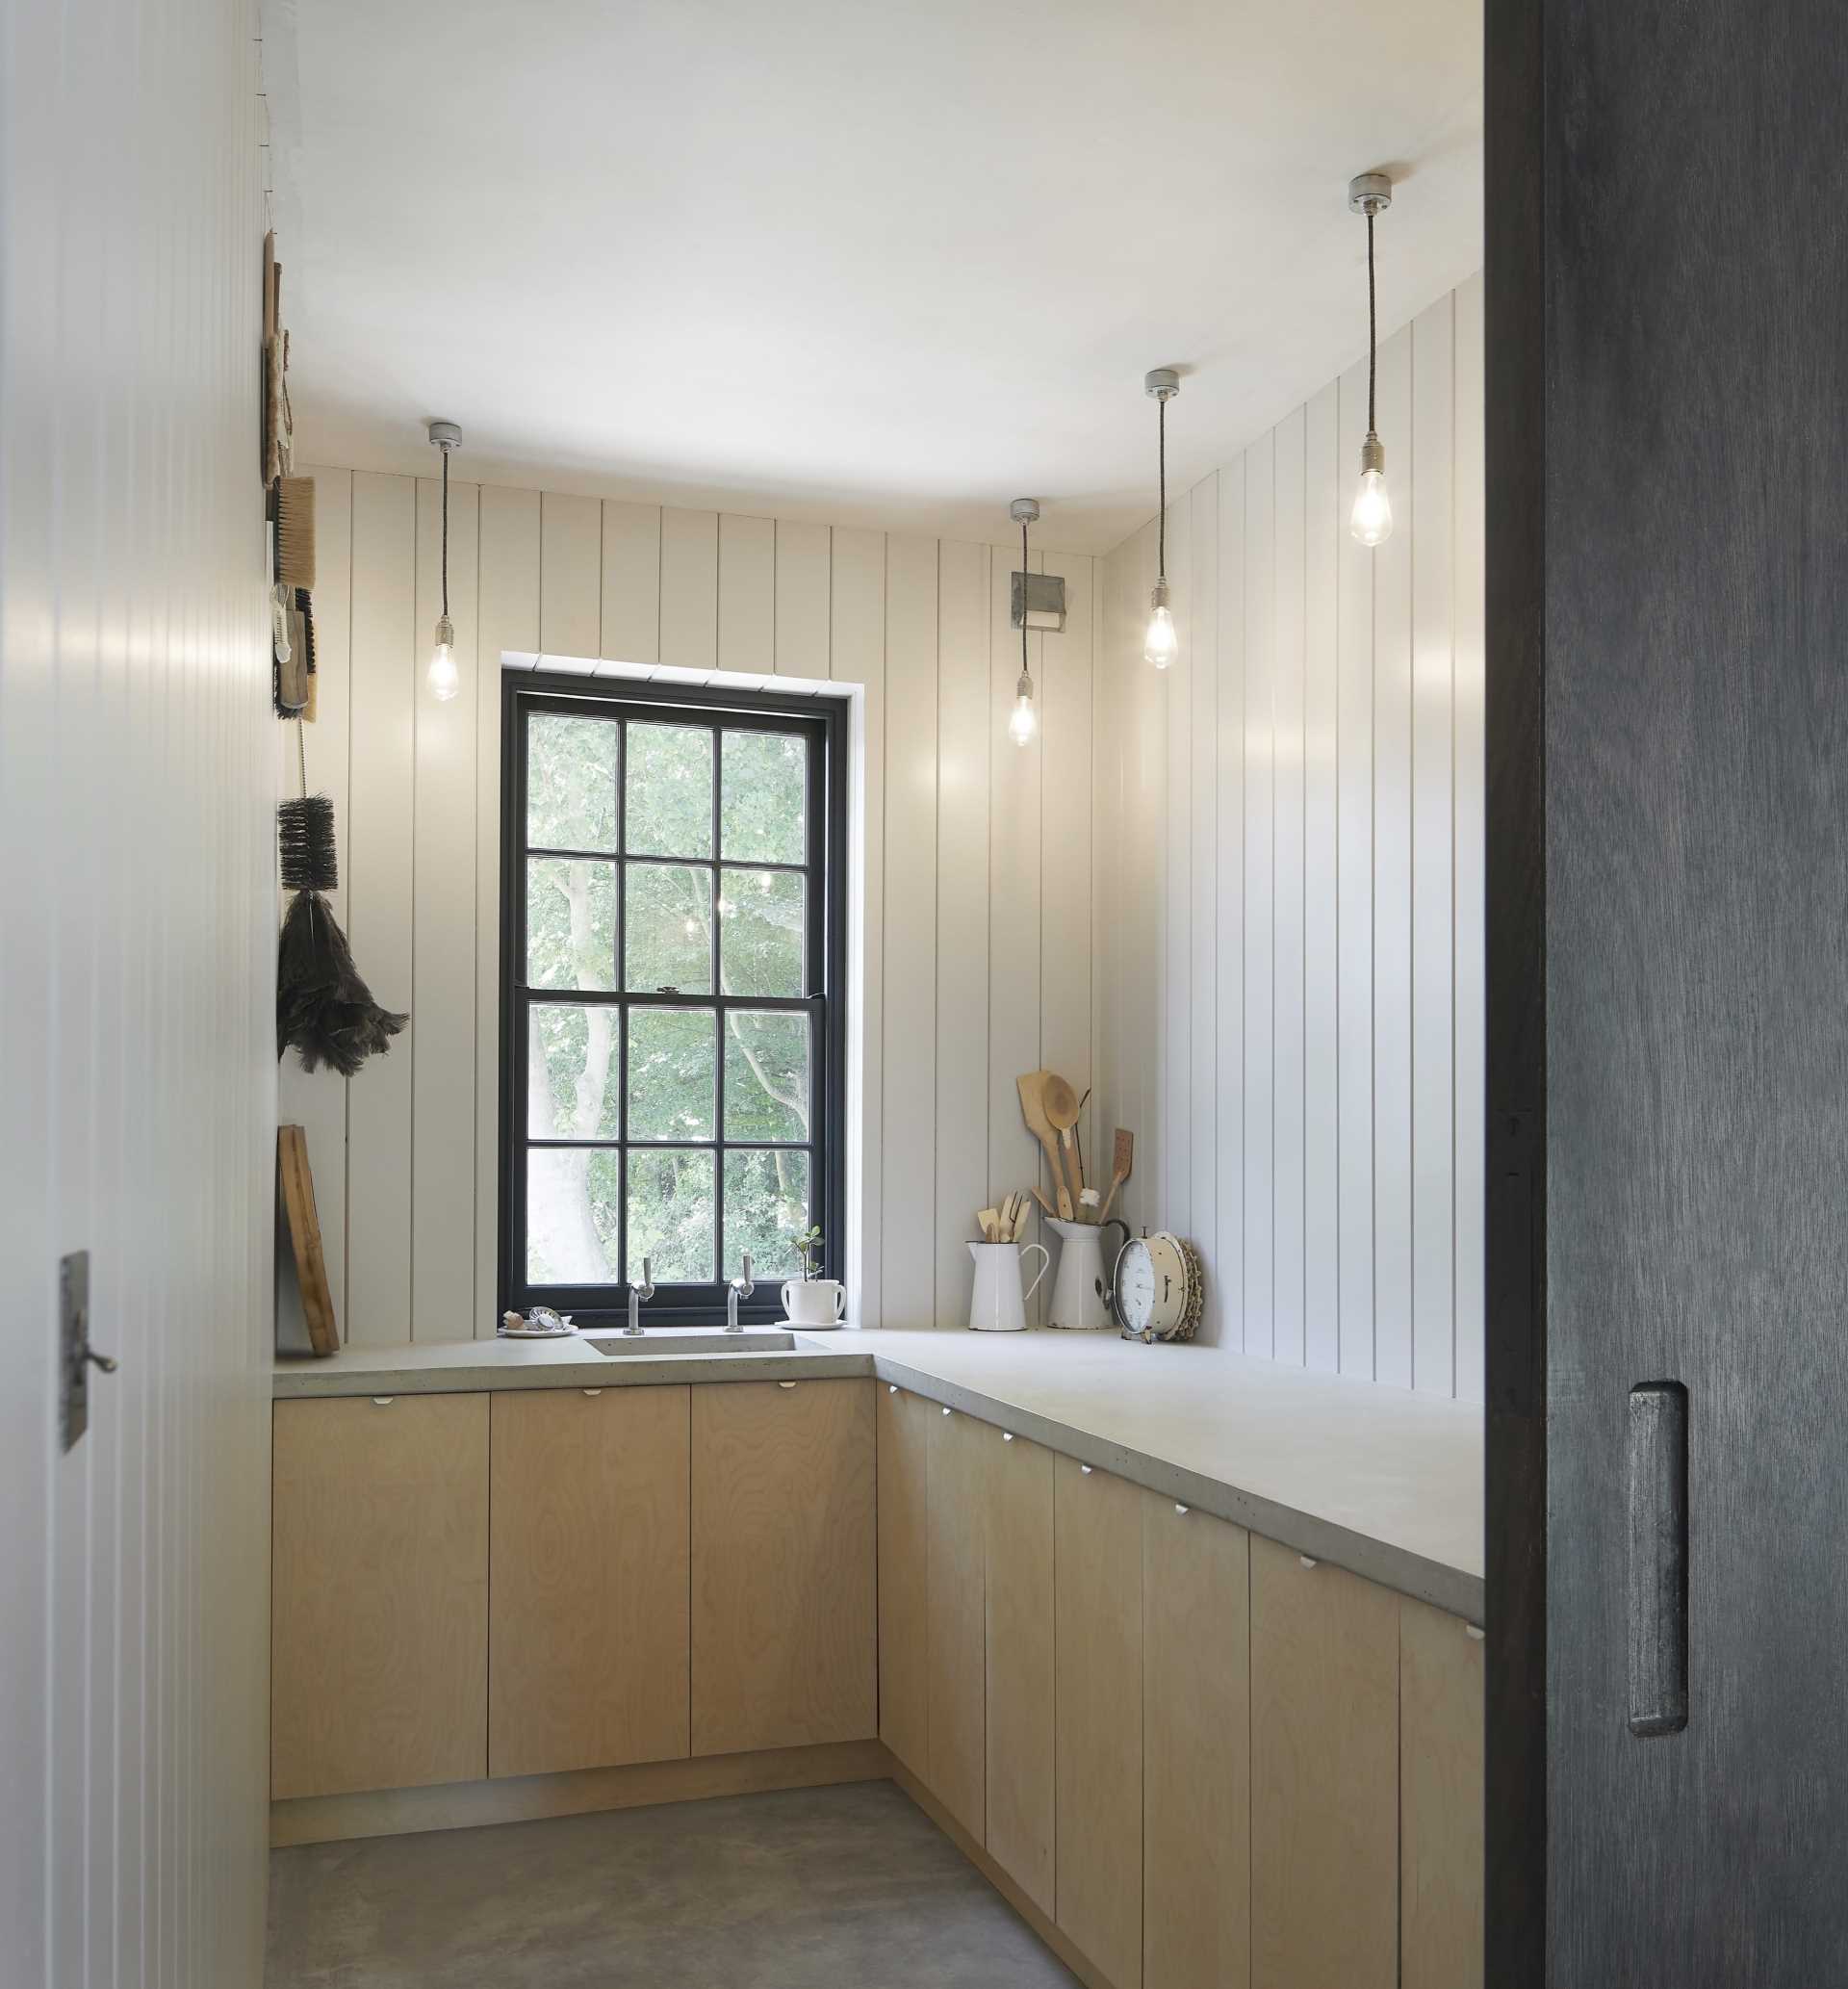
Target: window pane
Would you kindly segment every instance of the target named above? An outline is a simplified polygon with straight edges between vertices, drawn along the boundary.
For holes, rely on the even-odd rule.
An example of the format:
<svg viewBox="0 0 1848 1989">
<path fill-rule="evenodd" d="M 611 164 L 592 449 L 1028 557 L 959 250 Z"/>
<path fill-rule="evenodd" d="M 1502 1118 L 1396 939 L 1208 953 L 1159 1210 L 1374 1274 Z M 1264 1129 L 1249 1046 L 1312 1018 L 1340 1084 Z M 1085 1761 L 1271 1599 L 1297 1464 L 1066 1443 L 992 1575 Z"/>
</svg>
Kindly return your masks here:
<svg viewBox="0 0 1848 1989">
<path fill-rule="evenodd" d="M 529 719 L 527 737 L 527 843 L 532 846 L 614 852 L 616 844 L 616 771 L 620 730 L 612 721 L 535 712 Z"/>
<path fill-rule="evenodd" d="M 783 1011 L 759 1013 L 733 1011 L 728 1017 L 726 1044 L 726 1139 L 805 1141 L 810 1137 L 809 1024 L 808 1015 Z"/>
<path fill-rule="evenodd" d="M 526 1279 L 530 1284 L 599 1284 L 618 1282 L 621 1156 L 610 1149 L 531 1149 L 527 1153 Z"/>
<path fill-rule="evenodd" d="M 633 724 L 629 727 L 625 839 L 628 852 L 677 857 L 711 857 L 713 779 L 711 733 L 700 728 Z"/>
<path fill-rule="evenodd" d="M 629 992 L 710 994 L 711 871 L 702 867 L 649 863 L 626 865 L 626 985 Z"/>
<path fill-rule="evenodd" d="M 785 735 L 727 731 L 723 736 L 723 769 L 721 810 L 722 856 L 747 862 L 800 865 L 806 861 L 805 814 L 808 749 L 804 738 Z"/>
<path fill-rule="evenodd" d="M 629 1137 L 632 1140 L 712 1139 L 716 1082 L 716 1017 L 712 1011 L 639 1008 L 629 1011 Z"/>
<path fill-rule="evenodd" d="M 721 973 L 725 993 L 736 995 L 800 996 L 804 992 L 806 879 L 799 874 L 762 870 L 725 869 L 721 873 Z"/>
<path fill-rule="evenodd" d="M 629 1154 L 628 1262 L 631 1280 L 640 1279 L 644 1256 L 652 1259 L 652 1275 L 657 1282 L 711 1282 L 715 1277 L 714 1153 L 708 1150 L 639 1149 Z"/>
<path fill-rule="evenodd" d="M 620 1081 L 617 1046 L 620 1015 L 613 1006 L 533 1002 L 529 1009 L 529 1055 L 527 1084 L 527 1132 L 533 1138 L 614 1139 L 620 1135 Z"/>
<path fill-rule="evenodd" d="M 737 1274 L 743 1250 L 752 1251 L 754 1279 L 778 1279 L 800 1275 L 801 1262 L 793 1239 L 809 1227 L 809 1155 L 804 1150 L 728 1150 L 725 1155 L 726 1278 Z"/>
<path fill-rule="evenodd" d="M 615 941 L 615 865 L 610 862 L 548 858 L 527 860 L 527 977 L 529 986 L 558 989 L 608 990 L 614 987 Z"/>
</svg>

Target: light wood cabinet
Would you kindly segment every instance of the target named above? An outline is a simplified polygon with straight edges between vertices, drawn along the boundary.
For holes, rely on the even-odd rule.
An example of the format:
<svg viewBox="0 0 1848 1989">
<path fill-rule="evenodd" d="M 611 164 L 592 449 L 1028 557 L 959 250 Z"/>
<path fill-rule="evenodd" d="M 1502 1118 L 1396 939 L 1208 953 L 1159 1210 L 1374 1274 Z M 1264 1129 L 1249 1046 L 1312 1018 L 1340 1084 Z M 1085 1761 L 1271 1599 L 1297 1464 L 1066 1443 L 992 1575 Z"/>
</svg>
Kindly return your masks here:
<svg viewBox="0 0 1848 1989">
<path fill-rule="evenodd" d="M 492 1396 L 489 1773 L 514 1776 L 685 1757 L 689 1748 L 689 1389 L 681 1386 L 502 1392 Z"/>
<path fill-rule="evenodd" d="M 1048 1919 L 1055 1915 L 1055 1706 L 1051 1686 L 1055 1673 L 1055 1454 L 1036 1444 L 990 1428 L 985 1434 L 987 1495 L 987 1631 L 986 1849 Z"/>
<path fill-rule="evenodd" d="M 1483 1978 L 1484 1737 L 1484 1646 L 1459 1619 L 1409 1598 L 1400 1600 L 1400 1989 L 1477 1989 Z"/>
<path fill-rule="evenodd" d="M 489 1404 L 485 1394 L 279 1402 L 273 1416 L 271 1795 L 277 1799 L 476 1779 L 486 1775 L 489 1537 Z"/>
<path fill-rule="evenodd" d="M 877 1391 L 878 1509 L 878 1620 L 880 1737 L 891 1751 L 918 1778 L 929 1784 L 927 1522 L 931 1419 L 937 1416 L 936 1406 L 910 1392 L 880 1383 Z"/>
<path fill-rule="evenodd" d="M 692 1408 L 692 1752 L 700 1755 L 871 1738 L 877 1733 L 876 1434 L 873 1382 L 863 1380 L 709 1383 L 693 1388 Z"/>
<path fill-rule="evenodd" d="M 1243 1529 L 1149 1492 L 1142 1493 L 1143 1718 L 1143 1989 L 1245 1989 L 1250 1979 L 1249 1541 Z"/>
<path fill-rule="evenodd" d="M 959 1824 L 980 1845 L 986 1838 L 986 1656 L 987 1637 L 986 1453 L 998 1433 L 975 1418 L 932 1406 L 928 1515 L 928 1571 L 929 1785 Z"/>
<path fill-rule="evenodd" d="M 1256 1537 L 1250 1542 L 1251 1913 L 1253 1980 L 1268 1989 L 1340 1984 L 1342 1989 L 1395 1989 L 1398 1979 L 1398 1879 L 1399 1597 L 1331 1564 L 1304 1566 L 1296 1552 Z"/>
<path fill-rule="evenodd" d="M 1127 1482 L 1061 1455 L 1055 1469 L 1056 1575 L 1056 1923 L 1116 1989 L 1141 1989 L 1142 1943 L 1142 1493 Z"/>
</svg>

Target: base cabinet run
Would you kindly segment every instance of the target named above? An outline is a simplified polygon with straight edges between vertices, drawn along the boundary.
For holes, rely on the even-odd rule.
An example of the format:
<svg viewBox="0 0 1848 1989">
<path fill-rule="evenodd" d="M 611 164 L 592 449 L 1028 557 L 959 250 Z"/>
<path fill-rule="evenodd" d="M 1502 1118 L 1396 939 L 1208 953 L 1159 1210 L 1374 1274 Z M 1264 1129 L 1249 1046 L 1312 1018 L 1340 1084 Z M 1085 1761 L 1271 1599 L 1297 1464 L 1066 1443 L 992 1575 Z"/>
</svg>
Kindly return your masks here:
<svg viewBox="0 0 1848 1989">
<path fill-rule="evenodd" d="M 883 1386 L 879 1397 L 882 1734 L 908 1772 L 1105 1989 L 1479 1989 L 1481 1965 L 1482 1646 L 1460 1620 L 963 1414 Z M 979 1565 L 984 1583 L 985 1704 L 971 1701 L 971 1582 Z M 969 1736 L 979 1716 L 986 1741 L 983 1825 L 970 1823 Z M 978 1496 L 987 1510 L 978 1536 L 968 1507 Z"/>
</svg>

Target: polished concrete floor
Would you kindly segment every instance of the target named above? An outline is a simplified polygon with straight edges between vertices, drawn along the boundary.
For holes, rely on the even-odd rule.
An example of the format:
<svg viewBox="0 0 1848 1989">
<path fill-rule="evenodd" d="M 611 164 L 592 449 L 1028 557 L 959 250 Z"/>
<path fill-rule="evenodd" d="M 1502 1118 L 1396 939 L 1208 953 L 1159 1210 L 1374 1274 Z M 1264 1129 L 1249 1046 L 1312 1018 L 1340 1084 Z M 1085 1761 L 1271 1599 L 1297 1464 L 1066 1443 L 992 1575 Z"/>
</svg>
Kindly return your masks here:
<svg viewBox="0 0 1848 1989">
<path fill-rule="evenodd" d="M 578 1818 L 294 1848 L 272 1852 L 267 1989 L 1050 1989 L 1076 1981 L 928 1819 L 892 1783 L 880 1782 L 673 1805 Z"/>
</svg>

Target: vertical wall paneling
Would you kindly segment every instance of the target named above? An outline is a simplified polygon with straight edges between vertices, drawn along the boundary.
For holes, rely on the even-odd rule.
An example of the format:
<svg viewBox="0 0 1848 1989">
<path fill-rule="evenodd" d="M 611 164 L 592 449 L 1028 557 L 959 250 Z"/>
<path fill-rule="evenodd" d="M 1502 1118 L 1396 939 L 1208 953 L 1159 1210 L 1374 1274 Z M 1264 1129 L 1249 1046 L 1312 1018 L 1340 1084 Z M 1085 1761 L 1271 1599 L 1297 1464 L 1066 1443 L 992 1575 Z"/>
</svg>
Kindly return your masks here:
<svg viewBox="0 0 1848 1989">
<path fill-rule="evenodd" d="M 776 526 L 772 519 L 723 515 L 719 522 L 718 666 L 721 670 L 767 678 L 775 673 Z"/>
<path fill-rule="evenodd" d="M 602 504 L 595 499 L 546 493 L 541 500 L 542 541 L 539 648 L 555 667 L 559 659 L 597 659 L 602 645 Z"/>
<path fill-rule="evenodd" d="M 475 841 L 475 1187 L 473 1233 L 475 1301 L 474 1335 L 493 1336 L 498 1319 L 498 1192 L 500 1165 L 499 1110 L 500 730 L 500 658 L 504 652 L 534 654 L 540 643 L 541 504 L 538 493 L 489 486 L 479 491 L 478 513 Z"/>
<path fill-rule="evenodd" d="M 661 515 L 659 640 L 659 662 L 664 665 L 694 670 L 711 670 L 717 663 L 718 575 L 718 521 L 716 513 L 666 507 Z"/>
<path fill-rule="evenodd" d="M 989 674 L 990 782 L 988 805 L 988 1151 L 986 1194 L 978 1207 L 1038 1179 L 1057 1201 L 1043 1153 L 1025 1129 L 1018 1099 L 1016 1078 L 1041 1065 L 1041 794 L 1044 726 L 1025 748 L 1014 744 L 1007 733 L 1021 667 L 1020 633 L 1011 626 L 1011 577 L 1019 558 L 1018 546 L 995 545 L 989 553 Z M 1036 685 L 1042 684 L 1041 634 L 1030 633 L 1027 650 Z M 1029 1321 L 1042 1317 L 1043 1284 L 1029 1305 Z"/>
<path fill-rule="evenodd" d="M 472 1070 L 476 1037 L 476 900 L 474 838 L 454 835 L 455 824 L 470 822 L 479 786 L 476 765 L 478 491 L 475 485 L 451 482 L 449 498 L 449 601 L 461 687 L 455 699 L 439 704 L 424 687 L 423 648 L 442 608 L 441 482 L 425 478 L 416 489 L 418 665 L 415 672 L 412 890 L 415 920 L 411 995 L 411 1169 L 412 1337 L 440 1339 L 471 1336 L 483 1306 L 475 1302 L 474 1253 L 454 1249 L 455 1211 L 475 1207 L 475 1097 L 473 1083 L 457 1083 L 456 1073 Z"/>
<path fill-rule="evenodd" d="M 1482 1392 L 1482 323 L 1480 278 L 1438 301 L 1381 347 L 1378 404 L 1398 529 L 1377 552 L 1358 547 L 1347 527 L 1368 410 L 1363 361 L 1176 501 L 1168 557 L 1183 632 L 1180 700 L 1140 659 L 1155 556 L 1152 523 L 1100 561 L 1105 607 L 1096 664 L 1093 1022 L 1100 1123 L 1133 1124 L 1139 1144 L 1130 1217 L 1184 1227 L 1205 1253 L 1209 1298 L 1202 1336 L 1308 1367 L 1479 1400 Z"/>
<path fill-rule="evenodd" d="M 1275 1153 L 1274 1149 L 1275 749 L 1275 437 L 1268 435 L 1246 452 L 1245 721 L 1245 1143 L 1244 1346 L 1247 1352 L 1269 1356 L 1275 1350 L 1274 1260 Z"/>
<path fill-rule="evenodd" d="M 1331 382 L 1309 402 L 1305 412 L 1303 784 L 1303 1137 L 1304 1362 L 1310 1367 L 1332 1372 L 1339 1367 L 1339 987 L 1338 749 L 1338 581 L 1344 486 L 1339 451 L 1339 388 Z"/>
<path fill-rule="evenodd" d="M 1373 1008 L 1375 1379 L 1408 1386 L 1412 1379 L 1412 863 L 1413 822 L 1411 596 L 1418 473 L 1411 415 L 1411 326 L 1383 342 L 1378 357 L 1378 417 L 1381 434 L 1398 438 L 1399 468 L 1391 470 L 1395 517 L 1406 523 L 1374 552 Z"/>
<path fill-rule="evenodd" d="M 778 675 L 823 681 L 829 676 L 830 609 L 832 537 L 829 526 L 778 520 L 775 529 L 775 668 Z"/>
<path fill-rule="evenodd" d="M 352 473 L 316 468 L 305 470 L 316 484 L 317 582 L 313 591 L 317 665 L 316 720 L 302 729 L 309 793 L 325 793 L 333 801 L 337 850 L 344 852 L 349 824 L 348 719 L 352 535 L 351 527 Z M 279 1064 L 279 1123 L 303 1125 L 316 1184 L 318 1213 L 329 1289 L 342 1337 L 347 1333 L 346 1261 L 348 1080 L 325 1067 L 307 1074 L 293 1050 Z M 286 797 L 300 791 L 295 726 L 278 728 L 281 756 L 279 792 Z M 342 862 L 339 885 L 328 896 L 336 920 L 346 929 L 346 864 Z"/>
<path fill-rule="evenodd" d="M 1337 845 L 1339 1129 L 1339 1371 L 1371 1379 L 1374 1373 L 1373 1089 L 1373 616 L 1374 555 L 1355 542 L 1346 526 L 1346 509 L 1352 502 L 1359 450 L 1367 428 L 1365 362 L 1345 374 L 1339 382 L 1337 666 Z"/>
<path fill-rule="evenodd" d="M 414 762 L 415 702 L 423 676 L 416 631 L 415 483 L 408 478 L 357 473 L 352 491 L 351 795 L 343 863 L 347 875 L 348 942 L 376 999 L 388 1009 L 409 1010 L 413 989 L 414 782 L 404 776 Z M 348 1339 L 357 1344 L 402 1341 L 411 1331 L 412 1084 L 417 1026 L 415 1015 L 387 1055 L 371 1060 L 352 1084 L 349 1098 Z"/>
<path fill-rule="evenodd" d="M 989 764 L 994 746 L 988 672 L 989 558 L 988 547 L 946 542 L 939 547 L 937 679 L 937 994 L 936 1146 L 937 1229 L 937 1309 L 941 1324 L 965 1321 L 972 1275 L 965 1240 L 974 1232 L 973 1212 L 986 1204 L 988 1181 L 989 1056 L 988 881 L 989 877 Z"/>
<path fill-rule="evenodd" d="M 1483 1240 L 1481 1215 L 1485 1197 L 1484 840 L 1486 814 L 1483 686 L 1484 652 L 1484 481 L 1483 287 L 1478 275 L 1457 291 L 1454 323 L 1454 647 L 1453 651 L 1454 849 L 1454 1226 L 1455 1391 L 1467 1399 L 1483 1400 Z"/>
<path fill-rule="evenodd" d="M 1041 634 L 1036 685 L 1041 728 L 1040 857 L 1041 870 L 1041 1061 L 1068 1079 L 1082 1098 L 1092 1088 L 1090 935 L 1093 834 L 1090 784 L 1093 691 L 1091 559 L 1049 554 L 1035 560 L 1041 571 L 1063 575 L 1066 583 L 1066 624 L 1063 633 Z M 1078 1127 L 1089 1182 L 1097 1183 L 1100 1151 L 1107 1163 L 1109 1134 L 1098 1135 L 1094 1114 L 1088 1105 Z"/>
<path fill-rule="evenodd" d="M 884 983 L 883 930 L 885 842 L 886 663 L 885 634 L 886 540 L 878 531 L 841 529 L 834 533 L 830 677 L 835 682 L 862 686 L 857 709 L 860 745 L 850 804 L 850 845 L 860 856 L 859 891 L 851 881 L 849 952 L 860 962 L 857 997 L 860 1113 L 848 1133 L 850 1196 L 858 1192 L 859 1205 L 849 1209 L 850 1248 L 858 1246 L 859 1260 L 848 1264 L 850 1316 L 869 1328 L 881 1325 L 882 1263 L 879 1214 L 883 1206 L 883 1081 Z"/>
<path fill-rule="evenodd" d="M 936 1324 L 937 961 L 936 878 L 937 828 L 938 547 L 936 540 L 894 535 L 886 551 L 886 876 L 883 902 L 893 910 L 884 926 L 885 1039 L 883 1124 L 898 1133 L 885 1140 L 880 1225 L 883 1236 L 881 1317 L 887 1327 L 923 1327 Z"/>
<path fill-rule="evenodd" d="M 1412 327 L 1412 998 L 1411 1092 L 1412 1385 L 1448 1396 L 1454 1391 L 1454 1233 L 1453 952 L 1455 943 L 1453 726 L 1453 298 L 1448 295 L 1416 320 Z"/>
<path fill-rule="evenodd" d="M 602 507 L 602 585 L 600 659 L 633 665 L 651 665 L 659 660 L 662 510 L 657 505 L 609 500 Z"/>
<path fill-rule="evenodd" d="M 1190 961 L 1188 980 L 1190 1008 L 1189 1164 L 1192 1234 L 1210 1237 L 1218 1221 L 1219 1067 L 1217 907 L 1219 794 L 1217 774 L 1219 679 L 1219 477 L 1215 472 L 1193 488 L 1189 504 L 1190 626 L 1194 659 L 1190 686 L 1191 814 L 1188 840 L 1190 867 Z M 1203 1332 L 1217 1341 L 1223 1319 L 1223 1297 L 1216 1279 L 1208 1283 Z"/>
<path fill-rule="evenodd" d="M 1294 1365 L 1305 1362 L 1305 891 L 1304 749 L 1306 633 L 1305 556 L 1306 411 L 1297 408 L 1274 431 L 1272 762 L 1272 1178 L 1274 1354 Z"/>
</svg>

